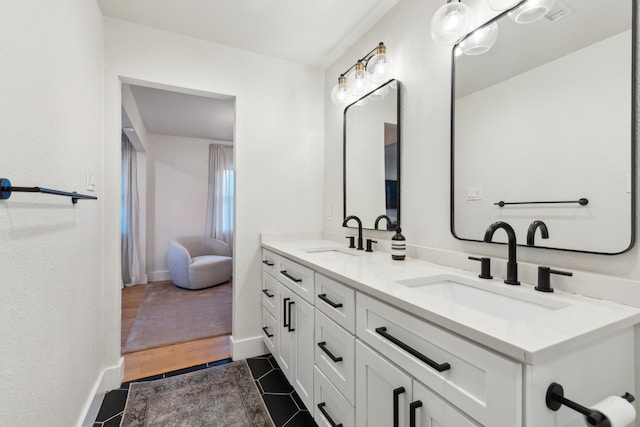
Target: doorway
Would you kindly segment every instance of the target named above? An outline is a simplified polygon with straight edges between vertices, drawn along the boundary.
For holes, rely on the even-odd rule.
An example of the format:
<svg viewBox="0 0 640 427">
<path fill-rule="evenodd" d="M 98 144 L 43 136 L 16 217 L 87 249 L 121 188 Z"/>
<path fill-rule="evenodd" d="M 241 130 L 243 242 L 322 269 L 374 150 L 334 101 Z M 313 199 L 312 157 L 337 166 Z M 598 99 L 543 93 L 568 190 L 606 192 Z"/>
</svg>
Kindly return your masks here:
<svg viewBox="0 0 640 427">
<path fill-rule="evenodd" d="M 125 360 L 125 381 L 222 359 L 230 357 L 229 338 L 231 331 L 232 278 L 227 282 L 210 286 L 207 282 L 202 290 L 185 289 L 174 284 L 167 259 L 171 242 L 186 237 L 200 237 L 222 240 L 233 260 L 235 169 L 233 158 L 233 143 L 235 116 L 235 97 L 201 92 L 137 81 L 122 85 L 122 142 L 123 146 L 122 207 L 121 221 L 123 282 L 122 297 L 122 349 Z M 150 338 L 154 335 L 159 339 L 146 348 L 135 340 Z M 216 159 L 220 151 L 227 153 L 227 164 L 221 165 Z M 217 188 L 215 176 L 226 176 L 224 189 Z M 221 304 L 215 311 L 217 318 L 210 319 L 212 310 L 206 309 L 213 304 Z M 151 329 L 141 332 L 136 327 L 144 324 Z M 202 307 L 202 315 L 196 314 L 197 307 Z M 173 297 L 177 303 L 165 303 Z M 187 336 L 199 328 L 199 334 Z M 160 300 L 157 307 L 149 305 Z M 227 321 L 229 328 L 220 327 Z"/>
</svg>

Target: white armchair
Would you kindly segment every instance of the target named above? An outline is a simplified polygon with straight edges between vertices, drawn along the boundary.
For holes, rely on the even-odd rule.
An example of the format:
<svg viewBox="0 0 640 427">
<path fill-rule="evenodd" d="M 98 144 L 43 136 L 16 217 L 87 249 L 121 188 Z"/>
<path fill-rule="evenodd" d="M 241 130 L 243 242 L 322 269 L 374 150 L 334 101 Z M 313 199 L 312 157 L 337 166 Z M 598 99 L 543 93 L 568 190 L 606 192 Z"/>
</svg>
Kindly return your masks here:
<svg viewBox="0 0 640 427">
<path fill-rule="evenodd" d="M 176 286 L 189 289 L 201 289 L 224 283 L 231 279 L 232 273 L 232 259 L 228 245 L 223 241 L 210 238 L 194 236 L 178 238 L 170 242 L 168 256 L 168 265 L 171 278 Z"/>
</svg>

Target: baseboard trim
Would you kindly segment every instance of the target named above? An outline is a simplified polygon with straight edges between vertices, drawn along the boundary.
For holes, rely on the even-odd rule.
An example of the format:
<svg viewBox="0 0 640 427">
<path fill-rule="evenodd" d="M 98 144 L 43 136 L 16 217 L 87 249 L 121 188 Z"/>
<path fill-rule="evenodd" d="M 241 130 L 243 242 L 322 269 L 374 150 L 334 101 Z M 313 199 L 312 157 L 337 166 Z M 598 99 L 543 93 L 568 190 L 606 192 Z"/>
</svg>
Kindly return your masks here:
<svg viewBox="0 0 640 427">
<path fill-rule="evenodd" d="M 168 271 L 155 271 L 157 272 L 152 272 L 147 274 L 148 282 L 152 282 L 161 281 L 171 280 L 170 272 Z"/>
<path fill-rule="evenodd" d="M 92 427 L 100 409 L 104 396 L 106 392 L 120 387 L 122 379 L 124 375 L 124 358 L 120 357 L 117 365 L 105 369 L 96 381 L 92 389 L 90 397 L 85 406 L 77 426 L 80 427 Z"/>
<path fill-rule="evenodd" d="M 260 336 L 240 340 L 236 340 L 233 336 L 230 336 L 231 352 L 232 358 L 234 361 L 263 355 L 269 352 L 263 341 L 262 336 Z"/>
</svg>

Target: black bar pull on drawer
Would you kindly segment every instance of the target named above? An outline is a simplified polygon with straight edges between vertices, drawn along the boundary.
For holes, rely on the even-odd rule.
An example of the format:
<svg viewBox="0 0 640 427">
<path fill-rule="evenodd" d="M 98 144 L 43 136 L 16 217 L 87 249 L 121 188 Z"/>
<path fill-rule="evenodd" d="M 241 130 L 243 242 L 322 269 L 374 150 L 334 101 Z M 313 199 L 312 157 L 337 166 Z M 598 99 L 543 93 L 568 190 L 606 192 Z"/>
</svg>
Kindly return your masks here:
<svg viewBox="0 0 640 427">
<path fill-rule="evenodd" d="M 406 391 L 404 387 L 400 387 L 393 390 L 393 427 L 399 427 L 399 395 L 405 393 L 405 390 Z"/>
<path fill-rule="evenodd" d="M 336 303 L 327 298 L 326 293 L 322 294 L 319 294 L 318 297 L 323 301 L 330 305 L 331 307 L 335 308 L 339 308 L 343 306 L 343 304 L 341 303 Z"/>
<path fill-rule="evenodd" d="M 317 405 L 317 406 L 319 410 L 320 410 L 322 414 L 330 424 L 333 427 L 343 427 L 342 423 L 336 424 L 326 411 L 324 408 L 326 406 L 326 402 L 322 402 Z"/>
<path fill-rule="evenodd" d="M 291 299 L 289 298 L 284 298 L 283 301 L 283 327 L 289 327 L 289 323 L 287 323 L 287 302 Z"/>
<path fill-rule="evenodd" d="M 326 343 L 324 340 L 323 342 L 319 342 L 318 345 L 323 352 L 327 354 L 332 360 L 334 362 L 340 362 L 344 359 L 341 357 L 337 357 L 332 354 L 326 347 Z"/>
<path fill-rule="evenodd" d="M 410 412 L 410 418 L 409 427 L 416 427 L 416 413 L 417 409 L 423 406 L 423 404 L 419 399 L 418 401 L 411 402 L 409 406 Z"/>
<path fill-rule="evenodd" d="M 434 361 L 429 358 L 398 339 L 389 334 L 386 327 L 380 327 L 375 329 L 375 332 L 382 336 L 410 354 L 417 358 L 439 372 L 442 372 L 450 369 L 451 367 L 449 363 L 442 363 L 440 364 Z"/>
<path fill-rule="evenodd" d="M 268 338 L 270 338 L 274 336 L 274 335 L 269 333 L 267 329 L 269 328 L 265 326 L 265 327 L 262 328 L 263 332 L 265 333 Z"/>
<path fill-rule="evenodd" d="M 267 289 L 263 289 L 262 292 L 269 298 L 273 298 L 274 296 L 273 294 L 269 294 L 268 290 Z"/>
<path fill-rule="evenodd" d="M 262 263 L 270 267 L 275 265 L 274 263 L 268 260 L 263 260 Z"/>
<path fill-rule="evenodd" d="M 282 270 L 280 273 L 289 279 L 297 283 L 302 282 L 302 279 L 298 278 L 296 278 L 287 273 L 287 271 L 286 270 Z"/>
<path fill-rule="evenodd" d="M 296 330 L 292 326 L 291 308 L 295 303 L 295 301 L 290 301 L 289 303 L 288 301 L 288 306 L 287 310 L 288 312 L 289 322 L 287 326 L 289 332 L 293 332 Z"/>
</svg>

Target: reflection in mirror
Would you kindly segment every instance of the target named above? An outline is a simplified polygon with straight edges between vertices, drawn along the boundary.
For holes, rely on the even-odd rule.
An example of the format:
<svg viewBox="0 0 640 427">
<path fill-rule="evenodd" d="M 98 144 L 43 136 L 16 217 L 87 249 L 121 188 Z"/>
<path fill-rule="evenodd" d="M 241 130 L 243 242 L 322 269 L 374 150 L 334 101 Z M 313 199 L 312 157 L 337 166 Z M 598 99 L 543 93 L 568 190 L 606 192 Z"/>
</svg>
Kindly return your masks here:
<svg viewBox="0 0 640 427">
<path fill-rule="evenodd" d="M 379 220 L 379 230 L 394 230 L 400 219 L 400 123 L 399 106 L 400 90 L 397 80 L 392 80 L 345 108 L 344 116 L 344 216 L 355 215 L 361 219 L 364 228 L 373 229 L 379 216 L 386 215 L 390 220 Z"/>
<path fill-rule="evenodd" d="M 536 220 L 544 221 L 548 229 L 548 239 L 535 238 L 535 246 L 575 251 L 611 254 L 627 251 L 634 242 L 634 137 L 632 123 L 632 94 L 635 90 L 632 60 L 632 0 L 558 0 L 554 9 L 540 21 L 526 25 L 516 24 L 505 14 L 497 18 L 500 32 L 496 43 L 488 53 L 475 56 L 462 55 L 453 57 L 451 231 L 459 239 L 481 241 L 488 225 L 498 220 L 508 222 L 516 231 L 518 244 L 525 245 L 529 225 Z"/>
</svg>

